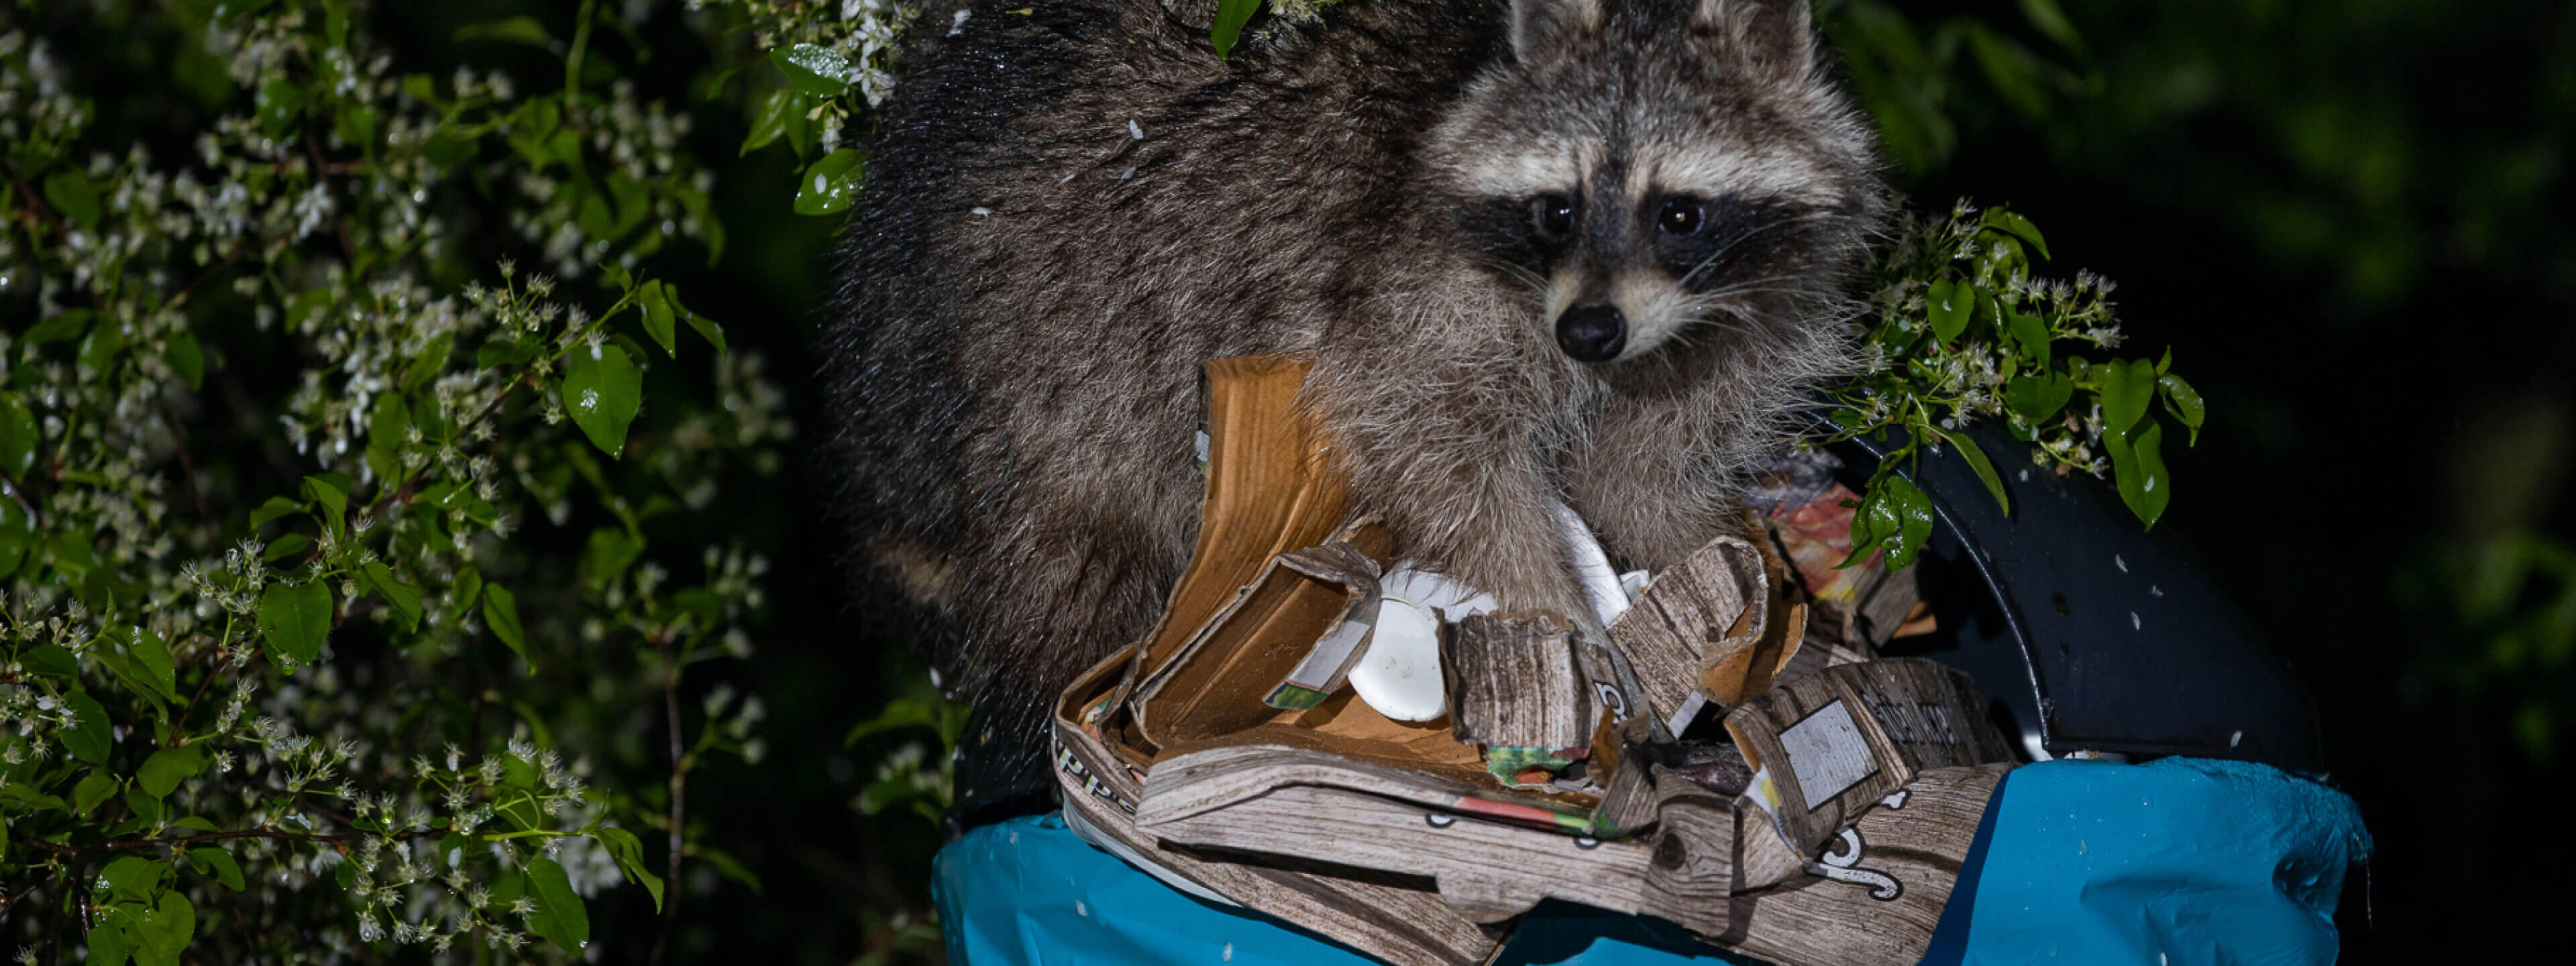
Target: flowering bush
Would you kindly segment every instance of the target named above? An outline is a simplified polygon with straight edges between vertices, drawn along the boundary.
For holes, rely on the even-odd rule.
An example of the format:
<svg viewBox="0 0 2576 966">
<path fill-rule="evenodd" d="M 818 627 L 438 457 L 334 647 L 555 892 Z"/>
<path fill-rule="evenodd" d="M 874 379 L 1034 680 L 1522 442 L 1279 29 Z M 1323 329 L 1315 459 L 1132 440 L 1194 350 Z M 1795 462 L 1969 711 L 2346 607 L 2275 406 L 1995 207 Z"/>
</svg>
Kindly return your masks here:
<svg viewBox="0 0 2576 966">
<path fill-rule="evenodd" d="M 2030 253 L 2049 254 L 2045 238 L 2031 221 L 2002 207 L 1980 211 L 1963 201 L 1946 217 L 1909 214 L 1878 262 L 1866 342 L 1867 370 L 1834 393 L 1834 439 L 1893 431 L 1900 445 L 1873 473 L 1854 522 L 1854 559 L 1881 548 L 1895 567 L 1910 566 L 1933 530 L 1930 498 L 1898 472 L 1924 447 L 1946 446 L 1966 462 L 2008 510 L 2008 493 L 1987 454 L 1963 431 L 1980 419 L 2000 418 L 2014 438 L 2030 443 L 2030 466 L 2056 473 L 2112 474 L 2118 493 L 2141 522 L 2152 527 L 2169 503 L 2173 486 L 2162 458 L 2163 424 L 2149 411 L 2157 401 L 2197 439 L 2205 405 L 2193 386 L 2170 370 L 2171 358 L 2090 360 L 2067 349 L 2110 350 L 2124 341 L 2108 300 L 2114 283 L 2085 271 L 2070 282 L 2036 277 Z"/>
<path fill-rule="evenodd" d="M 533 85 L 502 71 L 410 72 L 357 4 L 254 2 L 104 9 L 98 15 L 169 46 L 171 72 L 206 121 L 185 133 L 84 97 L 80 83 L 110 66 L 52 40 L 82 27 L 69 13 L 43 25 L 0 22 L 0 318 L 0 649 L 0 823 L 0 928 L 88 962 L 281 959 L 380 943 L 580 953 L 591 940 L 585 900 L 624 881 L 670 911 L 684 855 L 731 863 L 687 834 L 686 777 L 709 754 L 761 758 L 762 699 L 716 690 L 685 716 L 678 695 L 693 665 L 751 654 L 746 623 L 764 607 L 762 552 L 670 526 L 775 471 L 793 427 L 758 355 L 727 351 L 726 331 L 649 272 L 673 249 L 712 259 L 724 243 L 706 168 L 680 146 L 690 118 L 638 98 L 622 71 L 650 55 L 625 17 L 583 3 L 564 40 L 528 16 L 469 26 L 459 43 L 534 46 L 560 57 L 561 75 Z M 660 730 L 666 754 L 644 754 L 621 734 Z"/>
</svg>

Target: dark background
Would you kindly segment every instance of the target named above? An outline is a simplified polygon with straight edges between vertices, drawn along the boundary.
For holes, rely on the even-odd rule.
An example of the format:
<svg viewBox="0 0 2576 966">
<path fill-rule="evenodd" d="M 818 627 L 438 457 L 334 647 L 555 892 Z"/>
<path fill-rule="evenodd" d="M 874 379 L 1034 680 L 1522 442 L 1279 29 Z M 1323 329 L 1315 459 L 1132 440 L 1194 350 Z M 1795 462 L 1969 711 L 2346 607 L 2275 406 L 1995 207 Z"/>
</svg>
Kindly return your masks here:
<svg viewBox="0 0 2576 966">
<path fill-rule="evenodd" d="M 2380 851 L 2351 881 L 2343 916 L 2348 962 L 2450 961 L 2559 947 L 2549 787 L 2560 787 L 2576 696 L 2569 669 L 2576 638 L 2576 504 L 2564 489 L 2576 402 L 2566 360 L 2576 344 L 2576 249 L 2562 225 L 2576 210 L 2563 179 L 2576 129 L 2576 9 L 2563 2 L 2454 3 L 2447 0 L 2122 0 L 2068 5 L 2078 43 L 2058 39 L 2014 0 L 1818 5 L 1839 44 L 1908 100 L 1872 104 L 1904 125 L 1891 131 L 1899 183 L 1926 208 L 1963 196 L 2012 204 L 2047 231 L 2060 276 L 2087 267 L 2113 277 L 2136 355 L 2167 345 L 2210 404 L 2200 445 L 2167 452 L 2180 491 L 2164 523 L 2188 539 L 2299 669 L 2319 701 L 2335 783 L 2359 799 Z M 759 657 L 694 677 L 698 689 L 727 678 L 764 696 L 771 710 L 765 763 L 716 759 L 691 784 L 705 836 L 759 874 L 759 892 L 692 866 L 684 959 L 829 963 L 888 950 L 898 926 L 927 914 L 928 863 L 942 832 L 908 811 L 863 817 L 853 801 L 901 733 L 843 748 L 842 736 L 894 696 L 927 686 L 879 609 L 846 594 L 820 465 L 800 446 L 773 492 L 733 500 L 720 524 L 772 546 L 771 601 Z M 808 344 L 831 281 L 833 222 L 790 213 L 795 162 L 778 146 L 739 158 L 741 81 L 706 99 L 714 71 L 748 61 L 746 36 L 710 43 L 668 3 L 642 20 L 653 63 L 625 65 L 645 96 L 691 107 L 697 126 L 687 147 L 719 169 L 718 201 L 730 240 L 721 262 L 667 256 L 655 267 L 788 383 L 808 448 L 832 423 L 809 382 Z M 407 71 L 505 65 L 529 85 L 561 71 L 542 51 L 449 43 L 457 26 L 520 13 L 569 20 L 542 3 L 378 4 L 369 22 Z M 638 958 L 652 936 L 646 899 L 627 889 L 594 902 L 607 961 Z M 146 96 L 162 79 L 90 77 Z"/>
</svg>

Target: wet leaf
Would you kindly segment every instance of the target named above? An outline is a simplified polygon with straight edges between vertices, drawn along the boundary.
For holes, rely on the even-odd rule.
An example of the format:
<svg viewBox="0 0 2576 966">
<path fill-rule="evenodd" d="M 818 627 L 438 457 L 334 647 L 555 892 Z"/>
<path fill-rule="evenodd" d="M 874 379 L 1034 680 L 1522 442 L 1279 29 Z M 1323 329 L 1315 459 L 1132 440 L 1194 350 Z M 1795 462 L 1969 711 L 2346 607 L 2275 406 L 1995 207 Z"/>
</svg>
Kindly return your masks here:
<svg viewBox="0 0 2576 966">
<path fill-rule="evenodd" d="M 2056 417 L 2071 399 L 2075 390 L 2073 381 L 2061 373 L 2048 372 L 2042 374 L 2024 375 L 2013 378 L 2005 387 L 2005 403 L 2015 413 L 2034 424 L 2043 423 Z"/>
<path fill-rule="evenodd" d="M 2127 433 L 2146 413 L 2156 388 L 2156 378 L 2152 361 L 2142 360 L 2111 361 L 2095 367 L 2093 375 L 2099 380 L 2099 398 L 2103 409 L 2105 435 Z"/>
<path fill-rule="evenodd" d="M 646 331 L 666 352 L 669 357 L 676 358 L 676 321 L 671 306 L 663 296 L 660 281 L 646 281 L 638 295 L 643 325 Z"/>
<path fill-rule="evenodd" d="M 844 148 L 832 152 L 810 165 L 801 175 L 793 210 L 800 215 L 816 216 L 836 213 L 848 209 L 856 198 L 865 178 L 864 156 L 854 149 Z"/>
<path fill-rule="evenodd" d="M 857 70 L 845 56 L 835 50 L 808 43 L 800 43 L 788 47 L 771 49 L 768 54 L 769 61 L 785 74 L 796 91 L 819 97 L 835 97 L 843 93 L 856 78 Z"/>
<path fill-rule="evenodd" d="M 530 931 L 548 940 L 565 952 L 578 955 L 589 940 L 589 921 L 581 898 L 573 889 L 566 871 L 552 859 L 540 856 L 526 864 L 527 891 L 538 907 L 528 920 Z"/>
<path fill-rule="evenodd" d="M 593 346 L 576 344 L 565 356 L 565 375 L 560 387 L 561 404 L 594 445 L 614 458 L 622 455 L 627 431 L 640 406 L 640 373 L 623 350 L 612 344 Z"/>
<path fill-rule="evenodd" d="M 782 88 L 763 96 L 754 109 L 750 131 L 737 154 L 746 155 L 783 137 L 790 137 L 804 127 L 805 98 L 792 88 Z"/>
<path fill-rule="evenodd" d="M 2133 440 L 2122 435 L 2106 432 L 2102 440 L 2113 461 L 2115 483 L 2123 501 L 2150 530 L 2160 518 L 2170 500 L 2171 488 L 2166 468 L 2160 454 L 2161 424 L 2149 420 Z"/>
<path fill-rule="evenodd" d="M 2038 250 L 2043 259 L 2052 257 L 2048 247 L 2038 228 L 2027 218 L 2000 207 L 1986 209 L 1981 215 L 1980 222 L 1983 226 L 2007 233 L 2026 242 Z"/>
<path fill-rule="evenodd" d="M 1950 343 L 1965 331 L 1976 304 L 1974 289 L 1970 284 L 1945 279 L 1932 283 L 1927 294 L 1928 317 L 1932 332 L 1941 343 Z"/>
<path fill-rule="evenodd" d="M 2158 378 L 2158 386 L 2167 410 L 2183 423 L 2189 431 L 2187 445 L 2196 445 L 2197 432 L 2201 428 L 2205 414 L 2204 402 L 2194 388 L 2180 376 L 2168 373 Z"/>
</svg>

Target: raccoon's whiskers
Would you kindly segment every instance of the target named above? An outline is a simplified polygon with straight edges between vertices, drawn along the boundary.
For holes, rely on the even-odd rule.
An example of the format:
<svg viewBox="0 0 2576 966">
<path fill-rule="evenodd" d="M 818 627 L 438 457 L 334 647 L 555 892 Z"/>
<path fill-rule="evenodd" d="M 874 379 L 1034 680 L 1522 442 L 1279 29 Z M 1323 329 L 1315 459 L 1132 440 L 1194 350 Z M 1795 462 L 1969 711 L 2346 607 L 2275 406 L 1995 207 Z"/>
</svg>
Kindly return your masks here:
<svg viewBox="0 0 2576 966">
<path fill-rule="evenodd" d="M 1676 284 L 1686 285 L 1702 271 L 1707 269 L 1745 243 L 1758 237 L 1765 232 L 1792 226 L 1798 226 L 1830 221 L 1849 217 L 1838 212 L 1826 211 L 1816 211 L 1793 217 L 1763 222 L 1752 229 L 1731 240 L 1697 264 L 1682 276 Z"/>
</svg>

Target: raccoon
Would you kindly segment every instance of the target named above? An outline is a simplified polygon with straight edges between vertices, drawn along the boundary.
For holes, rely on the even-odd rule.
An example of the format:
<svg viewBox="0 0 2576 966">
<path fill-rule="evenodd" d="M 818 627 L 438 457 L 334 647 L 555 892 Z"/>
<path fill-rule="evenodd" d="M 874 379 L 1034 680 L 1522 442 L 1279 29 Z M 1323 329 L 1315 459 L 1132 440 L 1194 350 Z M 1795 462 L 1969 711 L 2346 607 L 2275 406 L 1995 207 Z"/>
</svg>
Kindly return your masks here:
<svg viewBox="0 0 2576 966">
<path fill-rule="evenodd" d="M 1193 544 L 1202 487 L 1194 449 L 1202 363 L 1227 356 L 1289 352 L 1313 362 L 1304 399 L 1367 508 L 1388 522 L 1408 558 L 1490 592 L 1505 606 L 1589 615 L 1554 513 L 1560 501 L 1581 514 L 1621 568 L 1663 568 L 1741 524 L 1735 497 L 1747 467 L 1786 441 L 1782 414 L 1854 357 L 1843 290 L 1886 207 L 1869 127 L 1834 84 L 1803 0 L 1347 0 L 1302 23 L 1274 18 L 1222 60 L 1207 39 L 1214 0 L 1014 0 L 976 6 L 901 73 L 844 239 L 842 289 L 820 345 L 858 570 L 913 604 L 936 663 L 977 710 L 983 753 L 1025 762 L 1043 745 L 1043 708 L 1076 672 L 1149 631 Z"/>
</svg>

